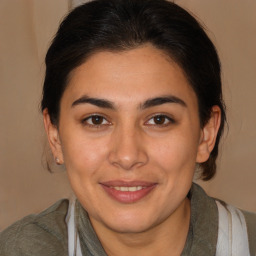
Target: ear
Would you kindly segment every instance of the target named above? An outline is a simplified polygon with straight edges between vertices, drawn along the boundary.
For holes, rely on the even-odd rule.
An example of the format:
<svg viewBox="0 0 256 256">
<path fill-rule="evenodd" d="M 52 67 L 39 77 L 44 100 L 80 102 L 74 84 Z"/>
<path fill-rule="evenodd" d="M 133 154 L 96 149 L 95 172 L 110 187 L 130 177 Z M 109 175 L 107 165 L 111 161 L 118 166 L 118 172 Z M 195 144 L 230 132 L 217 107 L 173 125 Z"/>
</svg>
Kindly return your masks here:
<svg viewBox="0 0 256 256">
<path fill-rule="evenodd" d="M 216 139 L 220 125 L 221 121 L 221 111 L 219 107 L 217 106 L 213 106 L 211 112 L 211 116 L 209 120 L 206 125 L 205 125 L 201 131 L 201 136 L 198 148 L 197 156 L 196 161 L 198 163 L 202 163 L 207 161 L 209 157 L 211 152 L 213 149 L 215 145 Z"/>
<path fill-rule="evenodd" d="M 57 164 L 63 164 L 64 162 L 63 154 L 60 140 L 59 136 L 59 132 L 57 126 L 53 124 L 52 124 L 48 111 L 48 109 L 44 109 L 43 114 L 44 126 L 48 139 L 49 144 L 54 158 Z"/>
</svg>

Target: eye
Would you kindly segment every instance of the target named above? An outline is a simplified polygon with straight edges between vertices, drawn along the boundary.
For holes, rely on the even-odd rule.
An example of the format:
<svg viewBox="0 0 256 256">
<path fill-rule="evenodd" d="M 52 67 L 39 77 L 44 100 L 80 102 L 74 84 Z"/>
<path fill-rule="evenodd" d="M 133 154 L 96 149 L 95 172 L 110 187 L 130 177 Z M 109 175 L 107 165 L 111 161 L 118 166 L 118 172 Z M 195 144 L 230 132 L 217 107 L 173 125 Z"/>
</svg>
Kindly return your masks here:
<svg viewBox="0 0 256 256">
<path fill-rule="evenodd" d="M 110 123 L 110 122 L 106 120 L 103 116 L 99 115 L 92 115 L 88 117 L 84 119 L 83 119 L 82 123 L 89 126 L 94 126 L 98 127 L 96 126 L 109 125 Z"/>
<path fill-rule="evenodd" d="M 147 125 L 162 126 L 167 126 L 172 123 L 174 123 L 174 120 L 171 118 L 165 115 L 159 114 L 160 115 L 156 115 L 149 119 L 146 123 Z"/>
</svg>

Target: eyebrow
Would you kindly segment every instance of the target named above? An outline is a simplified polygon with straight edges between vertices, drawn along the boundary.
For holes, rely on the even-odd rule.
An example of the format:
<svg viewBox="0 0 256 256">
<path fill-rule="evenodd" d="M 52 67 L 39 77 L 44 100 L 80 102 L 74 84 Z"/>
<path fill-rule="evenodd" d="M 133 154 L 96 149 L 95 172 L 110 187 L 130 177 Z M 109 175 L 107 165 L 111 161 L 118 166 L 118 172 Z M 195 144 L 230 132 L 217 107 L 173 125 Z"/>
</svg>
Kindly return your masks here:
<svg viewBox="0 0 256 256">
<path fill-rule="evenodd" d="M 187 107 L 186 103 L 181 99 L 177 97 L 172 95 L 167 95 L 169 96 L 162 96 L 154 98 L 149 99 L 144 102 L 145 103 L 140 104 L 139 109 L 144 109 L 156 106 L 161 105 L 168 103 L 174 103 L 179 104 L 184 107 Z M 86 95 L 85 95 L 80 98 L 74 101 L 71 106 L 72 107 L 82 104 L 91 104 L 101 108 L 111 109 L 114 110 L 116 109 L 114 105 L 114 103 L 105 99 L 95 98 L 90 97 Z"/>
<path fill-rule="evenodd" d="M 114 104 L 111 102 L 105 99 L 93 98 L 89 97 L 85 95 L 80 98 L 76 100 L 72 103 L 72 107 L 82 104 L 91 104 L 101 108 L 114 109 L 115 109 Z"/>
<path fill-rule="evenodd" d="M 172 95 L 167 95 L 169 96 L 163 96 L 150 99 L 146 100 L 140 107 L 142 109 L 144 109 L 160 105 L 168 103 L 175 103 L 179 104 L 184 107 L 187 107 L 187 104 L 181 99 L 177 97 Z"/>
</svg>

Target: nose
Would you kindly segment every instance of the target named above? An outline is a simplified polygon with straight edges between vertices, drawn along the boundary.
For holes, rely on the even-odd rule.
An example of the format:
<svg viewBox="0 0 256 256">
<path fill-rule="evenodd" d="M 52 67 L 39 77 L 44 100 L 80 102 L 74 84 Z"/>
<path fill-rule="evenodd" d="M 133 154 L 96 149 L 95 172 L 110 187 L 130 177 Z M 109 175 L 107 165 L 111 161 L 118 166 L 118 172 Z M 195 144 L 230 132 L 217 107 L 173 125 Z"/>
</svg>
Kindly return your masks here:
<svg viewBox="0 0 256 256">
<path fill-rule="evenodd" d="M 119 168 L 126 170 L 131 170 L 140 167 L 144 165 L 148 162 L 148 156 L 146 150 L 146 146 L 143 142 L 143 137 L 140 133 L 135 127 L 125 128 L 124 127 L 117 130 L 113 133 L 111 149 L 109 155 L 109 160 L 111 164 Z"/>
</svg>

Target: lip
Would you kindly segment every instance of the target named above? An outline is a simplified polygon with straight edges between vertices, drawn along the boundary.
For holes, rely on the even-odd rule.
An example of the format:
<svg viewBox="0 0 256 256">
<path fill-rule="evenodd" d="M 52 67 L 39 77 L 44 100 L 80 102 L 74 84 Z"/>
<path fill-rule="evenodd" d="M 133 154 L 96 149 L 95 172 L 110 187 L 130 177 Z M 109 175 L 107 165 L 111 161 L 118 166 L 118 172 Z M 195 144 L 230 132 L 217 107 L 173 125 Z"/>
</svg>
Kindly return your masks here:
<svg viewBox="0 0 256 256">
<path fill-rule="evenodd" d="M 100 184 L 106 193 L 113 199 L 121 203 L 127 203 L 125 204 L 134 203 L 142 199 L 152 192 L 152 190 L 156 187 L 157 183 L 148 182 L 144 181 L 131 181 L 111 180 L 113 181 L 109 181 L 100 183 Z M 125 191 L 117 190 L 113 187 L 142 187 L 142 189 L 135 191 Z"/>
</svg>

